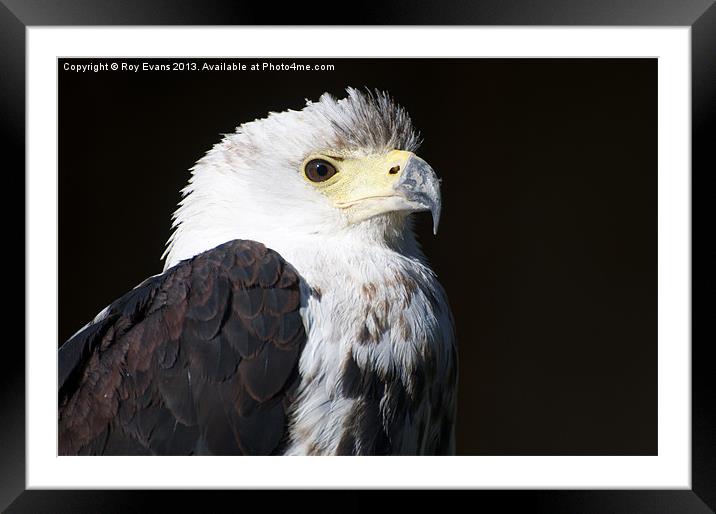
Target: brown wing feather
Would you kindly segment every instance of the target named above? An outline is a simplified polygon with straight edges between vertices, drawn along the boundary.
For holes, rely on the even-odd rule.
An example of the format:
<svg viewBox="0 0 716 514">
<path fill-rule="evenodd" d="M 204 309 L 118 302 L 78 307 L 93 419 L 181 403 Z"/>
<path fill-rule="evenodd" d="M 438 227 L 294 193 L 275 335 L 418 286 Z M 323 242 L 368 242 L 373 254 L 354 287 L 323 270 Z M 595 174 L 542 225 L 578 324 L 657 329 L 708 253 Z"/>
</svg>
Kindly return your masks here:
<svg viewBox="0 0 716 514">
<path fill-rule="evenodd" d="M 287 411 L 298 383 L 298 360 L 306 338 L 299 312 L 299 276 L 277 253 L 256 242 L 236 240 L 194 257 L 141 284 L 110 306 L 104 319 L 85 328 L 62 346 L 59 352 L 59 454 L 79 454 L 280 454 L 286 438 Z"/>
</svg>

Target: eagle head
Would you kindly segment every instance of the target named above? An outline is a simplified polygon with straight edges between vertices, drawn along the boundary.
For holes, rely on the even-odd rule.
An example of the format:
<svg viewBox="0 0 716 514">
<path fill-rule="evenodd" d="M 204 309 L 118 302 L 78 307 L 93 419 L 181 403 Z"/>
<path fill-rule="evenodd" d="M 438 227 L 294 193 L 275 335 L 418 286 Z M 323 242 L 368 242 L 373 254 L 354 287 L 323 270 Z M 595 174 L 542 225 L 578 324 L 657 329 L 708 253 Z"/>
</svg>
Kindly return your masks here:
<svg viewBox="0 0 716 514">
<path fill-rule="evenodd" d="M 192 175 L 174 217 L 174 230 L 165 253 L 165 268 L 231 239 L 249 239 L 258 241 L 281 252 L 291 253 L 293 247 L 299 246 L 304 250 L 312 245 L 348 244 L 368 241 L 402 248 L 414 246 L 412 231 L 406 221 L 411 212 L 429 210 L 433 217 L 433 230 L 437 230 L 441 204 L 439 180 L 431 167 L 414 153 L 419 144 L 419 138 L 406 111 L 394 102 L 386 92 L 348 89 L 347 96 L 339 100 L 325 92 L 317 102 L 308 101 L 303 109 L 270 114 L 265 118 L 243 124 L 212 148 L 192 169 Z"/>
</svg>

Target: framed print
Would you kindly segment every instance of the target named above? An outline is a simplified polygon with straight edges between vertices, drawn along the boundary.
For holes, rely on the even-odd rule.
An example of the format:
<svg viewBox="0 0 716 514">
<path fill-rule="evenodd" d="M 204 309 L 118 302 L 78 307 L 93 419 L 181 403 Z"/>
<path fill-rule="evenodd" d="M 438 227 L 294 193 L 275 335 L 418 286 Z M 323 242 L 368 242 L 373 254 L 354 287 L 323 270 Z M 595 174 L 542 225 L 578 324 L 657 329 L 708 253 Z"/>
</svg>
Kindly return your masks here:
<svg viewBox="0 0 716 514">
<path fill-rule="evenodd" d="M 8 362 L 25 362 L 4 377 L 3 443 L 9 450 L 2 502 L 12 512 L 129 507 L 156 493 L 136 489 L 212 489 L 227 501 L 248 489 L 461 489 L 489 501 L 546 512 L 710 511 L 716 504 L 710 346 L 692 331 L 710 310 L 691 294 L 711 285 L 708 239 L 695 232 L 709 213 L 700 180 L 713 165 L 708 129 L 713 127 L 713 39 L 716 11 L 710 2 L 683 4 L 678 12 L 647 2 L 611 12 L 554 3 L 466 8 L 389 4 L 392 8 L 347 25 L 322 11 L 316 18 L 264 18 L 265 12 L 237 6 L 178 10 L 69 2 L 61 7 L 5 1 L 3 8 L 3 112 L 12 165 L 26 177 L 26 347 Z M 278 417 L 263 416 L 253 433 L 234 427 L 234 446 L 217 440 L 208 397 L 193 396 L 190 412 L 175 400 L 183 389 L 167 369 L 180 369 L 190 391 L 204 390 L 201 380 L 237 380 L 232 398 L 240 420 L 269 404 Z M 209 337 L 206 310 L 222 295 L 216 268 L 249 247 L 226 249 L 234 238 L 258 243 L 280 267 L 279 279 L 243 268 L 225 304 Z M 381 278 L 373 271 L 398 269 L 375 253 L 384 246 L 433 272 L 441 286 Z M 276 353 L 228 341 L 218 354 L 194 345 L 187 333 L 221 344 L 224 327 L 276 345 Z M 372 199 L 388 181 L 406 203 L 354 208 L 353 189 Z M 90 389 L 91 403 L 81 404 L 73 392 L 94 380 L 93 364 L 100 374 L 122 370 L 115 385 Z M 409 360 L 421 337 L 449 342 L 454 332 L 458 353 L 415 350 L 433 361 Z M 377 222 L 387 209 L 408 214 L 414 240 Z M 356 346 L 341 344 L 333 362 L 315 334 L 349 334 L 354 327 Z M 128 331 L 158 311 L 190 313 L 174 326 L 171 316 L 142 328 L 135 347 Z M 264 396 L 251 377 L 277 377 L 284 366 L 300 394 L 283 382 Z M 280 340 L 294 312 L 300 331 L 291 363 Z M 259 311 L 238 303 L 249 286 L 266 288 Z M 113 333 L 130 350 L 110 361 Z M 380 232 L 380 246 L 359 246 L 357 237 L 375 239 L 366 222 Z M 59 346 L 70 340 L 73 362 L 68 369 Z M 309 402 L 313 369 L 323 378 Z M 263 354 L 256 372 L 241 364 Z M 336 493 L 364 507 L 356 492 Z M 271 178 L 282 162 L 288 171 L 283 179 Z M 150 346 L 158 353 L 134 358 Z M 441 389 L 453 376 L 457 389 Z M 184 298 L 176 287 L 194 290 Z"/>
</svg>

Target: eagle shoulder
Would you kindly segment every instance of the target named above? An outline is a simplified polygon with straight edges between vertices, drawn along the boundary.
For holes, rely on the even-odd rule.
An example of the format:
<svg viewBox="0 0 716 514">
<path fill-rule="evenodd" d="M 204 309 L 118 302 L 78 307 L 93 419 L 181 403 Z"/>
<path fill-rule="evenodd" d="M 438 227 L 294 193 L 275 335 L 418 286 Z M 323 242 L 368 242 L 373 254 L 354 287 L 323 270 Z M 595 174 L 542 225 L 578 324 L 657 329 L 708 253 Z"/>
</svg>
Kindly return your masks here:
<svg viewBox="0 0 716 514">
<path fill-rule="evenodd" d="M 254 241 L 233 240 L 185 261 L 146 281 L 111 304 L 104 315 L 71 338 L 59 349 L 59 454 L 281 454 L 286 438 L 287 413 L 299 380 L 298 363 L 306 338 L 300 312 L 299 274 L 277 253 Z"/>
</svg>

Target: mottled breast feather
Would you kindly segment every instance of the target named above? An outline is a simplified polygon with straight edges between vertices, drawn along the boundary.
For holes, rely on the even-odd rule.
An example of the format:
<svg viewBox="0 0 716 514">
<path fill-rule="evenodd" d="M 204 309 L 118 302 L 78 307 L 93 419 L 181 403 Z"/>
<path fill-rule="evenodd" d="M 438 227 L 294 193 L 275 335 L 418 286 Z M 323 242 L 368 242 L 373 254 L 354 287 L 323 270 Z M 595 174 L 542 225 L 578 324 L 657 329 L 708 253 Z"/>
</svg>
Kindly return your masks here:
<svg viewBox="0 0 716 514">
<path fill-rule="evenodd" d="M 109 306 L 104 316 L 68 340 L 59 351 L 59 455 L 93 455 L 282 454 L 287 439 L 287 413 L 299 381 L 298 362 L 306 337 L 300 314 L 299 275 L 277 253 L 256 242 L 235 240 L 179 263 L 160 275 L 151 278 Z"/>
</svg>

